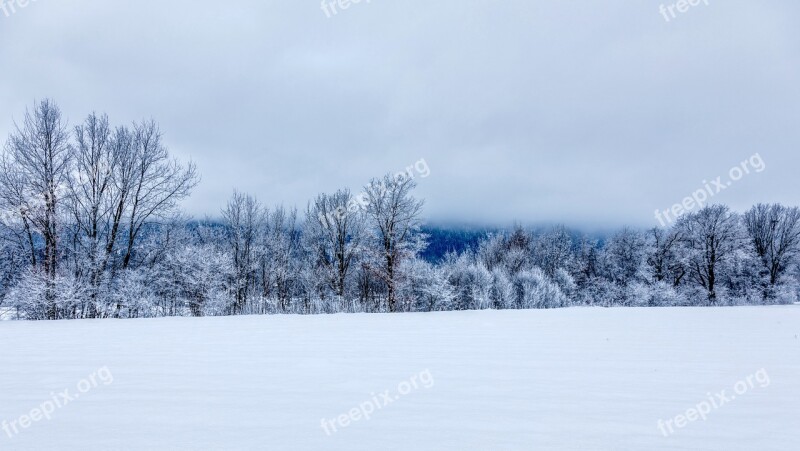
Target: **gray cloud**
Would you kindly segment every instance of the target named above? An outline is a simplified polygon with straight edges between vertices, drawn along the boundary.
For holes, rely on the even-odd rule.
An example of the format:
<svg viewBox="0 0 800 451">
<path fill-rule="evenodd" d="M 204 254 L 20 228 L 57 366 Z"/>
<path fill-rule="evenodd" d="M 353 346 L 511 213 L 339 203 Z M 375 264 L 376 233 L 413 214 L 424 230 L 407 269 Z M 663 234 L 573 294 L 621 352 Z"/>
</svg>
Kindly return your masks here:
<svg viewBox="0 0 800 451">
<path fill-rule="evenodd" d="M 116 123 L 152 117 L 160 122 L 173 153 L 197 161 L 204 180 L 186 206 L 194 215 L 216 214 L 234 188 L 257 194 L 264 202 L 302 205 L 317 193 L 347 186 L 357 190 L 372 177 L 401 169 L 424 157 L 432 174 L 421 181 L 418 194 L 427 199 L 426 214 L 431 219 L 487 222 L 540 221 L 604 224 L 654 224 L 653 210 L 667 208 L 695 190 L 702 180 L 727 174 L 728 169 L 759 151 L 768 170 L 741 181 L 713 199 L 741 209 L 761 200 L 800 204 L 795 173 L 799 165 L 800 57 L 797 2 L 712 2 L 694 7 L 668 23 L 659 13 L 660 1 L 407 1 L 371 0 L 327 18 L 318 1 L 98 1 L 60 2 L 40 0 L 6 18 L 0 10 L 0 96 L 3 100 L 0 134 L 6 137 L 12 124 L 36 98 L 53 97 L 74 124 L 92 110 L 106 111 Z"/>
</svg>

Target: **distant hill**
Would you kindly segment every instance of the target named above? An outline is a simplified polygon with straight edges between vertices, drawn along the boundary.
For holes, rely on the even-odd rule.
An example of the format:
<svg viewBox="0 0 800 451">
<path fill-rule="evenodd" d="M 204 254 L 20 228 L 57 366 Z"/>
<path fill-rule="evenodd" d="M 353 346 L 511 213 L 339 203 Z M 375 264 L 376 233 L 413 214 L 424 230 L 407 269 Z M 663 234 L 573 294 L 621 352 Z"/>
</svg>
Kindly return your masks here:
<svg viewBox="0 0 800 451">
<path fill-rule="evenodd" d="M 490 233 L 498 231 L 497 229 L 487 228 L 454 227 L 430 225 L 426 225 L 422 227 L 422 232 L 428 235 L 428 247 L 421 254 L 422 258 L 431 263 L 437 263 L 441 261 L 447 253 L 452 252 L 461 253 L 467 250 L 472 250 L 476 249 L 480 241 Z"/>
</svg>

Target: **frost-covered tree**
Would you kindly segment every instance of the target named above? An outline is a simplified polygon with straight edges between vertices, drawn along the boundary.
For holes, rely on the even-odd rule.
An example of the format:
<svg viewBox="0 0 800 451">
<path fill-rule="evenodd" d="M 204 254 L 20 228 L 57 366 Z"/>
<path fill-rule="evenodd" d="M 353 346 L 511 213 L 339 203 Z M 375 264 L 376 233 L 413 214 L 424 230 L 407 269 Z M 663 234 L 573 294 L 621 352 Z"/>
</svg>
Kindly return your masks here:
<svg viewBox="0 0 800 451">
<path fill-rule="evenodd" d="M 564 226 L 557 226 L 537 237 L 533 246 L 534 263 L 550 277 L 554 277 L 557 271 L 569 267 L 573 256 L 573 245 L 572 238 Z"/>
<path fill-rule="evenodd" d="M 637 282 L 643 282 L 648 279 L 646 267 L 646 252 L 645 239 L 642 233 L 629 227 L 625 227 L 613 235 L 605 247 L 605 269 L 607 278 L 619 285 L 625 286 Z"/>
<path fill-rule="evenodd" d="M 516 292 L 514 284 L 507 272 L 501 268 L 496 268 L 490 272 L 491 280 L 488 294 L 488 298 L 491 308 L 498 309 L 511 309 L 516 308 Z"/>
<path fill-rule="evenodd" d="M 172 158 L 162 140 L 162 134 L 157 123 L 151 120 L 138 123 L 134 125 L 130 163 L 132 167 L 127 227 L 126 242 L 122 266 L 127 269 L 130 265 L 137 239 L 150 221 L 162 219 L 172 214 L 179 201 L 189 196 L 192 190 L 200 180 L 194 163 L 184 165 Z"/>
<path fill-rule="evenodd" d="M 408 275 L 400 286 L 398 297 L 401 305 L 405 306 L 406 310 L 419 311 L 442 311 L 455 309 L 456 294 L 446 278 L 445 273 L 433 265 L 418 258 L 414 258 L 403 261 L 403 272 Z"/>
<path fill-rule="evenodd" d="M 0 224 L 3 228 L 3 239 L 8 242 L 13 242 L 21 251 L 31 267 L 37 266 L 41 249 L 36 228 L 31 220 L 30 207 L 31 200 L 23 173 L 16 171 L 13 161 L 9 160 L 5 153 L 0 160 L 0 208 L 2 212 L 0 219 Z"/>
<path fill-rule="evenodd" d="M 652 228 L 647 233 L 647 263 L 650 268 L 653 280 L 657 283 L 661 282 L 670 283 L 673 287 L 678 287 L 686 274 L 686 268 L 679 255 L 681 239 L 679 232 L 675 229 Z"/>
<path fill-rule="evenodd" d="M 318 274 L 325 279 L 330 290 L 337 296 L 341 298 L 351 292 L 349 284 L 352 279 L 353 268 L 357 266 L 359 254 L 363 252 L 366 238 L 366 223 L 363 210 L 359 208 L 350 208 L 355 204 L 353 196 L 349 190 L 343 189 L 331 195 L 321 194 L 308 206 L 305 220 L 304 237 L 312 255 L 314 266 L 319 269 Z"/>
<path fill-rule="evenodd" d="M 496 269 L 504 268 L 505 252 L 505 244 L 506 238 L 504 234 L 500 233 L 491 233 L 479 243 L 476 255 L 477 260 L 483 264 L 490 272 Z"/>
<path fill-rule="evenodd" d="M 227 249 L 232 261 L 233 267 L 230 284 L 235 297 L 231 313 L 236 314 L 245 312 L 250 298 L 257 286 L 257 278 L 260 266 L 264 257 L 264 245 L 263 240 L 266 227 L 267 213 L 256 199 L 249 195 L 234 192 L 222 214 L 223 220 L 225 225 Z"/>
<path fill-rule="evenodd" d="M 372 247 L 376 254 L 376 264 L 369 265 L 369 270 L 385 284 L 387 309 L 391 312 L 397 311 L 397 294 L 398 286 L 403 277 L 401 263 L 406 259 L 413 257 L 424 248 L 424 241 L 419 231 L 421 223 L 420 217 L 423 202 L 414 198 L 412 192 L 416 185 L 412 177 L 405 174 L 387 175 L 380 179 L 373 179 L 365 188 L 367 204 L 367 216 L 373 232 Z"/>
<path fill-rule="evenodd" d="M 520 308 L 526 309 L 539 308 L 553 308 L 564 307 L 567 303 L 567 298 L 558 286 L 540 269 L 534 268 L 535 269 L 522 271 L 513 277 L 513 282 L 516 287 L 518 295 L 517 304 Z"/>
<path fill-rule="evenodd" d="M 9 177 L 0 178 L 0 189 L 5 192 L 3 196 L 22 217 L 25 221 L 30 223 L 44 242 L 43 270 L 47 276 L 54 278 L 57 270 L 59 253 L 58 243 L 60 207 L 64 190 L 67 185 L 72 157 L 72 148 L 66 123 L 58 106 L 50 100 L 43 100 L 35 105 L 32 111 L 26 111 L 22 124 L 17 124 L 6 144 L 2 162 L 2 172 Z"/>
<path fill-rule="evenodd" d="M 708 301 L 713 304 L 718 300 L 718 284 L 724 265 L 733 257 L 742 244 L 743 232 L 738 215 L 727 207 L 722 205 L 706 206 L 697 212 L 687 214 L 681 217 L 675 227 L 679 231 L 686 256 L 689 272 L 692 280 L 706 291 Z"/>
<path fill-rule="evenodd" d="M 535 266 L 534 257 L 534 244 L 535 240 L 532 234 L 520 226 L 516 226 L 511 233 L 503 233 L 493 234 L 479 244 L 477 257 L 488 270 L 492 271 L 497 268 L 501 268 L 511 275 L 527 269 L 531 269 Z"/>
<path fill-rule="evenodd" d="M 473 256 L 468 253 L 464 253 L 460 255 L 448 254 L 442 266 L 442 271 L 451 289 L 453 296 L 452 310 L 486 309 L 492 307 L 492 300 L 490 294 L 492 278 L 491 273 L 484 265 L 476 261 Z"/>
<path fill-rule="evenodd" d="M 305 285 L 300 277 L 302 266 L 308 262 L 308 258 L 304 253 L 301 226 L 298 222 L 298 214 L 295 208 L 288 209 L 281 206 L 273 209 L 267 213 L 267 227 L 265 231 L 265 249 L 261 264 L 261 278 L 264 297 L 275 301 L 277 310 L 281 312 L 286 312 L 293 308 L 295 312 L 310 313 L 309 298 L 304 291 Z M 303 306 L 295 306 L 291 305 L 294 300 L 304 300 Z"/>
<path fill-rule="evenodd" d="M 41 268 L 30 268 L 23 273 L 17 283 L 7 293 L 5 303 L 22 317 L 29 320 L 46 320 L 80 318 L 80 308 L 87 295 L 86 289 L 88 285 L 85 280 L 80 279 L 71 274 L 65 274 L 60 270 L 53 278 Z"/>
<path fill-rule="evenodd" d="M 797 207 L 789 208 L 779 204 L 768 205 L 758 204 L 744 214 L 743 219 L 750 243 L 768 275 L 770 288 L 764 295 L 770 298 L 773 288 L 782 281 L 783 277 L 792 266 L 797 263 L 800 252 L 800 211 Z"/>
<path fill-rule="evenodd" d="M 72 248 L 72 262 L 75 272 L 86 277 L 90 285 L 90 298 L 86 307 L 86 316 L 92 318 L 97 315 L 97 300 L 105 269 L 104 264 L 107 260 L 104 253 L 112 210 L 112 192 L 114 188 L 113 180 L 116 161 L 110 128 L 107 116 L 93 113 L 86 118 L 85 122 L 74 129 L 75 141 L 72 169 L 70 173 L 67 206 L 69 212 L 68 217 L 71 222 L 70 244 Z"/>
<path fill-rule="evenodd" d="M 587 236 L 582 236 L 577 246 L 577 249 L 570 272 L 577 287 L 576 300 L 579 304 L 592 305 L 601 301 L 604 286 L 607 281 L 602 277 L 603 269 L 603 253 L 602 248 L 597 239 L 591 238 Z"/>
<path fill-rule="evenodd" d="M 227 285 L 234 268 L 228 255 L 212 243 L 199 241 L 196 236 L 197 231 L 193 231 L 183 228 L 175 231 L 175 235 L 165 253 L 154 262 L 152 273 L 157 275 L 157 295 L 164 299 L 163 305 L 174 305 L 172 311 L 198 316 L 228 314 L 238 299 L 230 295 Z"/>
<path fill-rule="evenodd" d="M 3 198 L 21 218 L 28 230 L 33 254 L 35 252 L 34 233 L 43 240 L 42 272 L 49 281 L 46 296 L 49 305 L 47 315 L 51 320 L 59 317 L 54 282 L 57 275 L 60 253 L 59 243 L 60 221 L 63 215 L 61 207 L 63 193 L 68 181 L 73 152 L 66 123 L 57 105 L 49 99 L 36 103 L 32 111 L 26 111 L 22 124 L 17 124 L 6 144 L 0 163 L 0 191 Z"/>
</svg>

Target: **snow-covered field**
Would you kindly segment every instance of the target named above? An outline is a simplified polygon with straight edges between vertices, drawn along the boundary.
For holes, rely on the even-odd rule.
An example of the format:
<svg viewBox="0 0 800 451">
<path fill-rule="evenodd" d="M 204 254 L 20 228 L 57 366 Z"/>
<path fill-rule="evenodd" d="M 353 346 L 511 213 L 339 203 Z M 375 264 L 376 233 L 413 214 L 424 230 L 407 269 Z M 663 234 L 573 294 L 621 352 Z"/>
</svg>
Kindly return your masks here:
<svg viewBox="0 0 800 451">
<path fill-rule="evenodd" d="M 608 309 L 578 308 L 544 311 L 493 311 L 379 315 L 290 316 L 0 323 L 0 419 L 9 433 L 0 430 L 0 450 L 179 450 L 331 450 L 799 450 L 800 438 L 800 306 L 781 307 Z"/>
</svg>

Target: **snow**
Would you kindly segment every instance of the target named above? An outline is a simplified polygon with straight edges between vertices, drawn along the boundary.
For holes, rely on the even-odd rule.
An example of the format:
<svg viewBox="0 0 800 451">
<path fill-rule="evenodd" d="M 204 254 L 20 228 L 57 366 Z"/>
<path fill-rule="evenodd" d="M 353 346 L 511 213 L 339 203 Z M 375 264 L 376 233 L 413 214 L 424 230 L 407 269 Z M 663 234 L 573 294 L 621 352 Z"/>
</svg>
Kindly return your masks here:
<svg viewBox="0 0 800 451">
<path fill-rule="evenodd" d="M 0 449 L 26 450 L 199 449 L 342 450 L 757 450 L 800 450 L 800 305 L 773 307 L 609 309 L 581 308 L 527 311 L 485 311 L 382 315 L 264 316 L 48 322 L 1 322 L 0 335 L 3 350 L 0 371 L 0 422 L 16 420 L 66 388 L 73 390 L 92 374 L 96 384 L 76 399 L 10 437 L 0 429 Z M 709 394 L 728 390 L 760 371 L 770 379 L 768 384 L 756 382 L 743 394 L 665 437 L 656 425 L 707 401 Z M 386 391 L 423 380 L 427 371 L 431 379 L 378 411 L 327 435 L 320 420 L 334 419 Z"/>
</svg>

